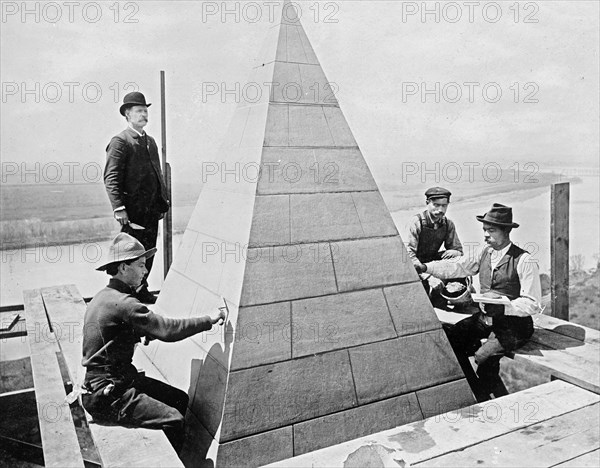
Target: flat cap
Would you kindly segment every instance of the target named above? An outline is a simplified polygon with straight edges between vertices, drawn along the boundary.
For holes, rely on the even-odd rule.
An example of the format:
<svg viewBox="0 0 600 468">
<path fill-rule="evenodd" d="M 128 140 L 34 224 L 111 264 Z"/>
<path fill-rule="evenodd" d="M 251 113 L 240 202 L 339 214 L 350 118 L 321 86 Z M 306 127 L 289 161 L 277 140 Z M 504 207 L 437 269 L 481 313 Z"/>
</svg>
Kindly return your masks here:
<svg viewBox="0 0 600 468">
<path fill-rule="evenodd" d="M 451 192 L 448 190 L 444 188 L 440 187 L 433 187 L 428 189 L 425 193 L 425 194 L 426 199 L 431 199 L 446 198 L 450 201 Z"/>
</svg>

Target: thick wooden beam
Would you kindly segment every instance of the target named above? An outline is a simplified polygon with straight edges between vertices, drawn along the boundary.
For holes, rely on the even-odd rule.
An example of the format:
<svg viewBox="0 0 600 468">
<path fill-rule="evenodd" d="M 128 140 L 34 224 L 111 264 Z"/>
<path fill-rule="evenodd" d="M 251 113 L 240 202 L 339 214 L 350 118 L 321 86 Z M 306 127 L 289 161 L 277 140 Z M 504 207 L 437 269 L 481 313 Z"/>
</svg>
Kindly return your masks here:
<svg viewBox="0 0 600 468">
<path fill-rule="evenodd" d="M 552 316 L 569 321 L 569 206 L 570 184 L 567 182 L 563 183 L 553 184 L 551 188 L 551 233 L 550 237 L 551 253 L 551 285 L 552 307 Z"/>
</svg>

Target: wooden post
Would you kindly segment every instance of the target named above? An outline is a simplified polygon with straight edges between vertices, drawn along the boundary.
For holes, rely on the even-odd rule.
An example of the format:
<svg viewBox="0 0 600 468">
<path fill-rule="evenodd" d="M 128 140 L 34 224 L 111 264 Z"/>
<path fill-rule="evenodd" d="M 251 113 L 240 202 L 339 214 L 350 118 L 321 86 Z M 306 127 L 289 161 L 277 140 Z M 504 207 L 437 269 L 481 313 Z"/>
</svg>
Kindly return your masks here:
<svg viewBox="0 0 600 468">
<path fill-rule="evenodd" d="M 171 169 L 170 165 L 166 160 L 166 109 L 165 86 L 165 75 L 164 71 L 160 71 L 161 91 L 161 128 L 162 150 L 162 168 L 165 179 L 167 193 L 167 197 L 172 205 L 166 214 L 163 220 L 163 264 L 164 276 L 166 277 L 171 265 L 173 256 L 172 249 L 172 214 L 173 206 L 171 186 Z"/>
<path fill-rule="evenodd" d="M 567 181 L 566 183 L 559 183 L 551 185 L 551 231 L 550 235 L 551 253 L 551 282 L 552 316 L 564 320 L 569 320 L 569 205 L 570 185 Z"/>
</svg>

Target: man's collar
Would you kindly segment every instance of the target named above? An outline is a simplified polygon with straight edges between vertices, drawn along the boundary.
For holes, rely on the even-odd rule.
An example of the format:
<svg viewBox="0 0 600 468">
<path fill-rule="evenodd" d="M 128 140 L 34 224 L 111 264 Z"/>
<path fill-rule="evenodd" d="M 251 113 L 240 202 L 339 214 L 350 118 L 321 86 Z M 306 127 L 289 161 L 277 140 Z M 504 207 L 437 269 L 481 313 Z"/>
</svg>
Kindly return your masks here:
<svg viewBox="0 0 600 468">
<path fill-rule="evenodd" d="M 109 282 L 108 287 L 116 290 L 122 293 L 131 294 L 134 292 L 134 288 L 133 288 L 124 282 L 117 278 L 113 277 L 109 280 Z"/>
<path fill-rule="evenodd" d="M 128 129 L 132 130 L 136 134 L 140 137 L 142 137 L 146 134 L 145 133 L 141 133 L 134 128 L 132 127 L 134 126 L 128 125 Z"/>
<path fill-rule="evenodd" d="M 444 223 L 446 219 L 445 215 L 444 215 L 440 218 L 437 221 L 433 219 L 429 211 L 430 210 L 425 210 L 425 212 L 427 219 L 430 224 L 442 224 Z"/>
<path fill-rule="evenodd" d="M 504 257 L 512 245 L 514 245 L 510 241 L 505 247 L 499 250 L 496 250 L 490 247 L 493 258 L 498 260 L 498 262 Z"/>
<path fill-rule="evenodd" d="M 500 252 L 503 252 L 505 254 L 510 248 L 513 245 L 512 242 L 509 242 L 505 247 L 500 250 Z"/>
</svg>

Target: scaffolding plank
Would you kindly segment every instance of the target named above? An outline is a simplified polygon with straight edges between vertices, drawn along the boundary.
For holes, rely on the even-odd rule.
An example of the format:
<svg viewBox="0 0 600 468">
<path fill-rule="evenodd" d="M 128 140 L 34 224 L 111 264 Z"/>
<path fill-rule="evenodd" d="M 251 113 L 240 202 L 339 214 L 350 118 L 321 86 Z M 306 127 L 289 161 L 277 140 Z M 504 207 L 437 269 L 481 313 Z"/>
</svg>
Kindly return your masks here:
<svg viewBox="0 0 600 468">
<path fill-rule="evenodd" d="M 31 356 L 31 363 L 37 403 L 39 422 L 45 466 L 50 467 L 83 467 L 84 465 L 69 405 L 65 401 L 66 394 L 56 354 L 56 341 L 53 334 L 48 331 L 48 322 L 40 290 L 28 290 L 23 292 L 24 300 L 24 314 L 29 330 L 28 339 Z"/>
</svg>

